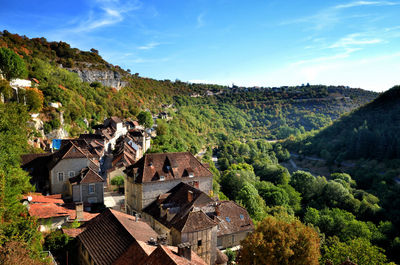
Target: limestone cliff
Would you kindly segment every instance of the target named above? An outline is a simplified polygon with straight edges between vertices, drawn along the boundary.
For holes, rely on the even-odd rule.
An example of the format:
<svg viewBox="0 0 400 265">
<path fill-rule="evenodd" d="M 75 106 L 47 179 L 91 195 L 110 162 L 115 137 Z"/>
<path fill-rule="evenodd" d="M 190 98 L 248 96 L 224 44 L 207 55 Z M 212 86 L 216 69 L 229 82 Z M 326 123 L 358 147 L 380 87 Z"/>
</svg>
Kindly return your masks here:
<svg viewBox="0 0 400 265">
<path fill-rule="evenodd" d="M 81 79 L 85 82 L 91 83 L 96 81 L 101 83 L 105 86 L 107 86 L 115 88 L 118 90 L 127 85 L 127 81 L 123 81 L 123 75 L 117 71 L 110 69 L 86 69 L 74 68 L 72 69 L 68 69 L 69 71 L 77 73 Z"/>
</svg>

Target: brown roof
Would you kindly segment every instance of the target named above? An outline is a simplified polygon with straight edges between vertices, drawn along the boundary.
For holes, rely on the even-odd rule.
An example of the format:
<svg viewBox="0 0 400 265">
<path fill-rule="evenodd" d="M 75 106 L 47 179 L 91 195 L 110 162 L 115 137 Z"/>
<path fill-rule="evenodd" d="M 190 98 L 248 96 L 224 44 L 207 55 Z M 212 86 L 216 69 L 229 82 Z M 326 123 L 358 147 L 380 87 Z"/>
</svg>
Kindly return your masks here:
<svg viewBox="0 0 400 265">
<path fill-rule="evenodd" d="M 146 223 L 140 220 L 136 222 L 135 217 L 110 209 L 108 209 L 90 221 L 86 226 L 86 230 L 80 234 L 77 238 L 84 246 L 96 264 L 100 265 L 107 264 L 113 264 L 119 257 L 125 253 L 135 240 L 140 240 L 146 242 L 152 237 L 157 239 L 157 233 Z"/>
<path fill-rule="evenodd" d="M 191 261 L 183 257 L 179 257 L 177 249 L 178 248 L 169 246 L 159 245 L 150 255 L 147 259 L 143 260 L 136 264 L 141 265 L 206 265 L 207 263 L 203 260 L 195 253 L 192 250 L 191 257 Z"/>
<path fill-rule="evenodd" d="M 79 184 L 82 183 L 91 183 L 104 182 L 104 179 L 90 167 L 89 167 L 82 169 L 78 175 L 69 179 L 70 184 L 75 183 Z"/>
<path fill-rule="evenodd" d="M 134 164 L 126 169 L 127 177 L 134 177 L 132 172 L 136 167 L 139 174 L 135 181 L 138 183 L 142 183 L 156 181 L 160 181 L 160 177 L 163 176 L 165 181 L 189 177 L 188 169 L 192 170 L 194 177 L 212 177 L 212 173 L 198 160 L 189 152 L 182 152 L 178 153 L 169 153 L 147 154 Z"/>
<path fill-rule="evenodd" d="M 219 250 L 217 247 L 216 250 L 216 255 L 217 253 L 216 262 L 214 263 L 219 264 L 226 264 L 229 260 L 229 259 L 226 254 L 225 254 Z"/>
<path fill-rule="evenodd" d="M 68 141 L 60 150 L 56 152 L 51 156 L 51 160 L 49 164 L 48 163 L 48 168 L 51 169 L 61 160 L 63 159 L 74 158 L 87 158 L 87 155 L 78 147 L 71 141 Z"/>
<path fill-rule="evenodd" d="M 66 211 L 69 215 L 69 221 L 74 221 L 76 218 L 76 207 L 74 203 L 69 203 L 71 204 L 65 204 L 61 206 L 66 210 Z M 100 213 L 92 213 L 84 211 L 83 212 L 83 220 L 80 220 L 80 222 L 87 222 L 96 217 Z"/>
<path fill-rule="evenodd" d="M 254 226 L 252 221 L 246 209 L 232 201 L 220 201 L 215 208 L 214 216 L 214 220 L 218 223 L 218 236 L 223 235 L 236 233 L 244 231 L 250 231 L 254 230 Z"/>
<path fill-rule="evenodd" d="M 217 225 L 217 223 L 215 222 L 206 215 L 203 211 L 199 210 L 195 211 L 193 210 L 186 215 L 175 223 L 174 226 L 177 230 L 186 233 L 204 230 L 213 227 Z"/>
<path fill-rule="evenodd" d="M 143 210 L 164 225 L 169 228 L 173 227 L 179 231 L 186 232 L 203 230 L 218 224 L 204 213 L 205 212 L 198 210 L 202 207 L 214 203 L 214 201 L 205 193 L 185 183 L 181 182 L 167 193 L 170 194 L 165 198 L 164 194 L 159 196 L 160 199 L 152 203 Z M 176 213 L 172 219 L 168 221 L 166 213 L 163 217 L 161 214 L 161 207 L 172 212 Z M 192 197 L 191 201 L 188 200 L 188 193 L 190 192 Z"/>
<path fill-rule="evenodd" d="M 122 121 L 119 117 L 115 116 L 113 116 L 110 118 L 113 122 L 118 123 L 122 123 Z"/>
<path fill-rule="evenodd" d="M 21 163 L 22 167 L 23 167 L 29 163 L 37 159 L 38 158 L 43 157 L 47 157 L 51 155 L 51 153 L 40 153 L 38 154 L 29 154 L 21 155 Z"/>
</svg>

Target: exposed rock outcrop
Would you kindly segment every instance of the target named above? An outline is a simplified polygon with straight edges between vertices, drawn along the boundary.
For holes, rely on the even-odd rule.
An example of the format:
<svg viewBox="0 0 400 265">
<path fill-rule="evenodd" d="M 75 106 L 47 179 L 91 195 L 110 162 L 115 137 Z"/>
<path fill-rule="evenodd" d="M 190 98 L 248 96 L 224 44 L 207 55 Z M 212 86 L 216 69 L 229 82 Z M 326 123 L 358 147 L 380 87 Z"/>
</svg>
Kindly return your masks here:
<svg viewBox="0 0 400 265">
<path fill-rule="evenodd" d="M 126 86 L 128 82 L 121 80 L 123 79 L 123 75 L 117 71 L 113 70 L 101 69 L 102 70 L 90 69 L 84 69 L 75 68 L 71 69 L 68 69 L 69 71 L 77 73 L 81 79 L 85 82 L 91 83 L 96 81 L 101 83 L 102 85 L 112 87 L 117 89 L 118 90 Z"/>
</svg>

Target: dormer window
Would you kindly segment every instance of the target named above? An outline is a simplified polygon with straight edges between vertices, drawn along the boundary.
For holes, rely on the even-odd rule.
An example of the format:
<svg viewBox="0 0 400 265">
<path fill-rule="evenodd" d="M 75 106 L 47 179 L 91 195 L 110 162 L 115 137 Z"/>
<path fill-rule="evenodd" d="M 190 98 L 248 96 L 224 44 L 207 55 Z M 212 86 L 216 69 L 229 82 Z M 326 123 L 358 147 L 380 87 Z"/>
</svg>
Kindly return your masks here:
<svg viewBox="0 0 400 265">
<path fill-rule="evenodd" d="M 190 178 L 193 178 L 194 177 L 194 173 L 192 172 L 190 172 L 189 175 Z"/>
<path fill-rule="evenodd" d="M 160 181 L 164 181 L 165 180 L 165 176 L 160 176 Z"/>
<path fill-rule="evenodd" d="M 171 170 L 171 166 L 166 165 L 168 166 L 166 166 L 167 171 L 170 171 Z"/>
</svg>

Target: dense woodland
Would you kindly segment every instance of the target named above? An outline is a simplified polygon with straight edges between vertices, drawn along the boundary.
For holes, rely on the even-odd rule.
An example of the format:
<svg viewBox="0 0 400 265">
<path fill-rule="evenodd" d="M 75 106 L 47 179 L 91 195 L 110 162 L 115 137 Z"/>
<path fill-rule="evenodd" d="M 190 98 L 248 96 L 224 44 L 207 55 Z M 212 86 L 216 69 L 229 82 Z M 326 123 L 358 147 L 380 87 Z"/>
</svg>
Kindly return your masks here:
<svg viewBox="0 0 400 265">
<path fill-rule="evenodd" d="M 265 88 L 246 88 L 187 83 L 167 80 L 160 81 L 131 74 L 104 61 L 96 50 L 82 52 L 62 42 L 48 42 L 44 38 L 30 39 L 3 31 L 0 37 L 1 52 L 17 54 L 23 69 L 17 76 L 35 78 L 39 81 L 38 88 L 25 91 L 26 105 L 16 104 L 7 81 L 0 82 L 0 91 L 4 96 L 6 103 L 0 103 L 0 153 L 2 185 L 1 211 L 0 260 L 9 243 L 23 248 L 27 244 L 31 259 L 40 260 L 41 236 L 35 229 L 35 221 L 26 216 L 26 211 L 18 202 L 22 193 L 31 189 L 28 175 L 19 168 L 19 155 L 28 152 L 27 139 L 40 134 L 27 127 L 28 113 L 39 112 L 45 123 L 45 133 L 63 126 L 72 137 L 91 130 L 91 126 L 102 122 L 105 117 L 114 115 L 138 120 L 151 126 L 152 120 L 148 121 L 149 113 L 167 112 L 170 119 L 156 121 L 157 138 L 153 139 L 151 152 L 190 151 L 195 154 L 204 150 L 203 161 L 210 163 L 214 176 L 214 191 L 222 199 L 234 200 L 246 208 L 255 222 L 268 225 L 259 225 L 255 234 L 244 242 L 244 250 L 238 260 L 247 265 L 253 249 L 274 254 L 262 258 L 275 262 L 273 258 L 280 254 L 288 265 L 294 261 L 284 255 L 284 248 L 293 245 L 292 251 L 305 242 L 312 242 L 309 249 L 300 251 L 308 254 L 301 259 L 308 264 L 323 264 L 327 259 L 338 265 L 348 257 L 358 264 L 389 264 L 390 260 L 399 262 L 400 239 L 398 210 L 399 192 L 393 178 L 398 175 L 396 160 L 400 151 L 396 137 L 397 130 L 399 89 L 395 88 L 381 95 L 369 105 L 353 110 L 376 98 L 378 94 L 358 89 L 307 84 L 295 87 Z M 328 166 L 351 159 L 355 165 L 348 173 L 334 172 L 327 176 L 314 176 L 304 170 L 291 173 L 279 163 L 290 160 L 290 151 L 305 155 L 316 155 L 325 158 Z M 83 83 L 76 74 L 64 68 L 89 67 L 119 71 L 125 75 L 128 86 L 119 90 L 103 86 L 100 82 Z M 289 243 L 281 248 L 269 249 L 265 241 L 259 240 L 265 235 L 285 238 Z M 61 102 L 63 107 L 59 109 L 49 108 L 49 102 Z M 59 111 L 64 111 L 64 125 L 59 120 Z M 285 142 L 272 142 L 271 139 L 289 139 Z M 212 156 L 219 158 L 216 165 L 211 161 Z M 88 127 L 83 120 L 90 122 Z"/>
</svg>

